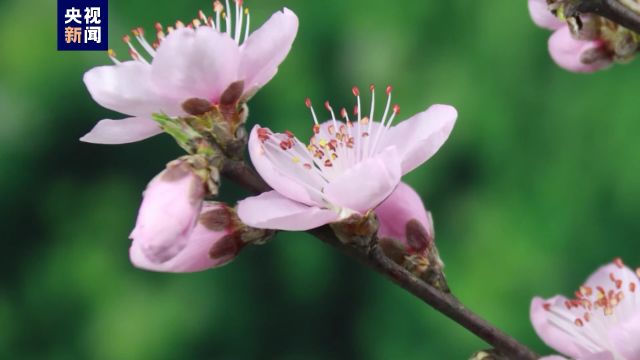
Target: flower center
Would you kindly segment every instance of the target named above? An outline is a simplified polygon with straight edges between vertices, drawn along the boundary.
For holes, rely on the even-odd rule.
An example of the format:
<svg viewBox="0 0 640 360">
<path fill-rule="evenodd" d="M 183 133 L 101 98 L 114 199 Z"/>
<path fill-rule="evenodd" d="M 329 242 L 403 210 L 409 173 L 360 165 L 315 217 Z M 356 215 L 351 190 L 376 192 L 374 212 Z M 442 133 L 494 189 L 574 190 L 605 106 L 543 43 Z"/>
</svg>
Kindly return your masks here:
<svg viewBox="0 0 640 360">
<path fill-rule="evenodd" d="M 640 297 L 637 296 L 640 272 L 637 268 L 635 276 L 628 278 L 618 278 L 614 272 L 609 273 L 608 283 L 594 288 L 586 285 L 581 286 L 575 294 L 575 299 L 568 300 L 562 305 L 548 303 L 544 304 L 544 309 L 550 313 L 550 320 L 557 328 L 570 335 L 576 344 L 591 352 L 611 351 L 616 359 L 624 359 L 616 350 L 610 341 L 609 331 L 613 328 L 630 319 L 640 310 Z M 621 269 L 625 268 L 622 260 L 618 258 L 613 262 Z"/>
<path fill-rule="evenodd" d="M 231 8 L 229 0 L 225 0 L 227 12 L 220 1 L 215 0 L 213 4 L 213 10 L 216 17 L 208 16 L 201 10 L 198 11 L 198 17 L 186 25 L 181 21 L 176 21 L 175 26 L 169 26 L 165 28 L 159 23 L 155 23 L 156 35 L 156 40 L 150 43 L 145 38 L 143 28 L 139 27 L 132 30 L 132 33 L 138 44 L 133 43 L 129 35 L 124 35 L 123 40 L 128 47 L 130 56 L 134 60 L 147 63 L 155 57 L 156 51 L 167 34 L 181 28 L 187 27 L 193 29 L 202 26 L 208 26 L 221 33 L 228 34 L 239 45 L 245 42 L 249 35 L 250 31 L 250 16 L 249 9 L 243 7 L 243 0 L 233 0 L 235 4 L 235 11 Z M 116 65 L 121 62 L 116 58 L 116 54 L 111 48 L 107 54 Z M 139 51 L 137 47 L 141 47 L 145 52 Z"/>
<path fill-rule="evenodd" d="M 384 113 L 379 122 L 374 121 L 375 99 L 375 86 L 371 85 L 371 106 L 369 116 L 362 117 L 360 93 L 358 87 L 353 87 L 352 91 L 357 101 L 353 111 L 354 121 L 352 122 L 346 109 L 342 108 L 340 112 L 344 122 L 337 120 L 334 110 L 327 100 L 324 105 L 331 116 L 331 120 L 320 124 L 310 99 L 306 99 L 305 104 L 310 110 L 314 123 L 312 128 L 313 135 L 307 145 L 303 145 L 290 131 L 286 131 L 284 136 L 274 136 L 269 129 L 263 128 L 258 130 L 258 137 L 264 145 L 268 153 L 277 152 L 283 154 L 293 163 L 310 172 L 315 172 L 325 183 L 329 181 L 358 163 L 375 155 L 383 143 L 384 135 L 391 126 L 395 117 L 401 111 L 398 105 L 393 105 L 390 117 L 392 86 L 386 87 L 387 101 Z"/>
</svg>

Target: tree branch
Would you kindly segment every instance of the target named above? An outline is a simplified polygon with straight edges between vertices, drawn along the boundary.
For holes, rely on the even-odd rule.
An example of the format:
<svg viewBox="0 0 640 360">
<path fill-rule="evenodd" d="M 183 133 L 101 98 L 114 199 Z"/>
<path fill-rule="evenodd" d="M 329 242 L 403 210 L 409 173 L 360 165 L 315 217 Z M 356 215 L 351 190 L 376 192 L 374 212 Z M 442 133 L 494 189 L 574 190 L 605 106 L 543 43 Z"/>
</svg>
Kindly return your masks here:
<svg viewBox="0 0 640 360">
<path fill-rule="evenodd" d="M 388 258 L 375 243 L 369 248 L 358 247 L 346 244 L 340 241 L 329 226 L 325 226 L 307 231 L 324 242 L 357 259 L 403 288 L 413 295 L 462 326 L 498 350 L 510 359 L 527 360 L 533 360 L 538 359 L 538 355 L 528 348 L 469 310 L 456 298 L 451 294 L 443 292 L 421 280 L 405 269 Z M 229 179 L 238 183 L 254 194 L 271 190 L 269 186 L 250 168 L 243 162 L 231 160 L 226 160 L 221 173 Z"/>
<path fill-rule="evenodd" d="M 565 10 L 565 16 L 571 17 L 589 13 L 601 16 L 610 20 L 620 25 L 636 32 L 640 34 L 640 15 L 627 7 L 617 0 L 575 0 L 570 2 Z"/>
</svg>

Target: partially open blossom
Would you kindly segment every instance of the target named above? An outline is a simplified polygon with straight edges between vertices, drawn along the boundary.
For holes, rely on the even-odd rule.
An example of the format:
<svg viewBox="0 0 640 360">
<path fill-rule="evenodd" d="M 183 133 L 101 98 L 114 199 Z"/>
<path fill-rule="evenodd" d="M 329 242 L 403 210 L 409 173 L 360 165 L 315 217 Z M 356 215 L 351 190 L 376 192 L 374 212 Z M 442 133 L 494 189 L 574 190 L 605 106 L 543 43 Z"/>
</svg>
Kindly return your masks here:
<svg viewBox="0 0 640 360">
<path fill-rule="evenodd" d="M 200 215 L 203 201 L 206 191 L 205 182 L 202 177 L 196 174 L 187 163 L 178 160 L 169 164 L 166 169 L 155 177 L 148 185 L 143 195 L 143 200 L 138 215 L 135 227 L 130 236 L 134 243 L 150 262 L 158 264 L 166 262 L 173 258 L 185 248 Z"/>
<path fill-rule="evenodd" d="M 242 0 L 235 1 L 235 13 L 226 1 L 227 12 L 219 1 L 214 2 L 215 17 L 207 17 L 201 10 L 198 18 L 186 26 L 181 22 L 177 22 L 175 27 L 166 28 L 156 23 L 157 40 L 152 44 L 147 43 L 142 28 L 134 29 L 133 34 L 138 46 L 134 46 L 131 37 L 125 35 L 124 39 L 133 60 L 120 62 L 111 50 L 109 54 L 115 65 L 95 67 L 85 74 L 84 81 L 93 99 L 104 107 L 130 116 L 120 120 L 103 119 L 80 140 L 93 143 L 116 144 L 139 141 L 160 133 L 161 129 L 152 119 L 152 113 L 163 113 L 175 117 L 187 115 L 182 105 L 188 100 L 201 99 L 214 104 L 219 104 L 221 94 L 233 83 L 243 82 L 244 98 L 250 97 L 276 74 L 279 64 L 284 60 L 290 49 L 297 32 L 298 20 L 295 14 L 286 8 L 274 14 L 261 28 L 250 34 L 250 18 L 248 9 L 243 9 Z"/>
<path fill-rule="evenodd" d="M 389 197 L 382 202 L 375 210 L 379 223 L 378 238 L 383 239 L 387 238 L 399 241 L 409 252 L 414 251 L 424 251 L 428 241 L 433 241 L 434 237 L 434 231 L 431 213 L 426 210 L 422 201 L 418 193 L 405 183 L 401 182 Z M 425 236 L 417 237 L 413 233 L 417 231 L 424 232 Z M 413 229 L 418 226 L 422 229 Z M 419 239 L 428 240 L 423 241 Z"/>
<path fill-rule="evenodd" d="M 244 223 L 257 228 L 289 230 L 305 230 L 344 219 L 354 214 L 363 214 L 375 208 L 387 198 L 398 186 L 401 176 L 428 160 L 442 145 L 448 137 L 455 123 L 457 112 L 453 107 L 446 105 L 436 105 L 394 126 L 393 122 L 399 111 L 398 105 L 391 107 L 391 87 L 387 88 L 387 104 L 382 116 L 375 122 L 375 88 L 371 85 L 372 105 L 368 114 L 362 113 L 359 90 L 354 87 L 353 92 L 357 99 L 352 122 L 346 109 L 339 111 L 345 122 L 337 120 L 333 109 L 328 102 L 324 105 L 331 115 L 331 120 L 320 124 L 311 103 L 307 98 L 307 104 L 314 118 L 313 135 L 309 144 L 304 144 L 290 132 L 274 133 L 266 128 L 255 126 L 251 133 L 249 141 L 249 152 L 253 164 L 261 176 L 275 190 L 241 201 L 238 206 L 238 215 Z"/>
<path fill-rule="evenodd" d="M 405 183 L 401 182 L 389 197 L 384 200 L 375 210 L 379 225 L 377 233 L 378 245 L 389 258 L 428 283 L 443 291 L 449 291 L 443 270 L 444 266 L 435 243 L 435 235 L 431 213 L 427 211 L 418 193 Z"/>
<path fill-rule="evenodd" d="M 620 259 L 616 259 L 613 263 L 603 266 L 588 278 L 586 282 L 575 294 L 575 298 L 569 299 L 562 296 L 556 296 L 549 299 L 534 298 L 531 305 L 531 320 L 536 331 L 545 343 L 564 355 L 579 360 L 636 360 L 640 359 L 640 283 L 640 269 L 635 271 L 624 265 Z M 544 359 L 563 359 L 558 356 L 551 356 Z"/>
<path fill-rule="evenodd" d="M 548 42 L 549 51 L 552 59 L 561 67 L 572 72 L 594 72 L 604 68 L 610 65 L 613 59 L 613 55 L 607 46 L 607 42 L 600 38 L 597 32 L 593 30 L 593 34 L 579 36 L 572 33 L 568 24 L 553 15 L 548 4 L 547 0 L 528 0 L 528 4 L 530 15 L 535 24 L 541 27 L 554 31 Z"/>
<path fill-rule="evenodd" d="M 130 260 L 137 267 L 148 270 L 162 272 L 196 272 L 225 265 L 235 257 L 245 244 L 239 238 L 233 235 L 234 229 L 233 221 L 228 220 L 230 217 L 229 210 L 226 205 L 219 203 L 205 203 L 194 229 L 190 233 L 184 244 L 177 253 L 160 261 L 155 258 L 150 258 L 145 250 L 145 244 L 141 238 L 134 238 L 130 250 Z"/>
</svg>

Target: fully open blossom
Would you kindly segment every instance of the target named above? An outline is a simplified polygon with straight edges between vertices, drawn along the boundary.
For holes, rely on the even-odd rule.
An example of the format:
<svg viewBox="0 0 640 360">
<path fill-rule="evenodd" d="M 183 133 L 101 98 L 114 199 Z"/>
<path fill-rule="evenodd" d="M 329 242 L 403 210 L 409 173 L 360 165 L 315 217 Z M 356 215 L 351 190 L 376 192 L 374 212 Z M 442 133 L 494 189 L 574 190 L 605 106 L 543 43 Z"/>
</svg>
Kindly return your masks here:
<svg viewBox="0 0 640 360">
<path fill-rule="evenodd" d="M 358 88 L 352 89 L 357 100 L 353 122 L 344 108 L 340 112 L 345 121 L 337 121 L 332 107 L 328 102 L 324 105 L 331 114 L 331 120 L 320 124 L 308 98 L 307 105 L 311 110 L 314 119 L 313 134 L 309 144 L 305 145 L 290 132 L 274 133 L 266 128 L 255 126 L 251 133 L 249 141 L 249 152 L 253 164 L 261 176 L 275 190 L 241 201 L 238 206 L 238 214 L 242 221 L 251 226 L 258 228 L 290 230 L 306 230 L 343 219 L 353 214 L 363 214 L 375 208 L 396 189 L 402 176 L 427 160 L 439 149 L 448 137 L 455 123 L 457 112 L 453 107 L 446 105 L 436 105 L 394 126 L 393 121 L 399 112 L 398 105 L 391 107 L 391 87 L 387 88 L 388 99 L 384 112 L 379 121 L 375 121 L 375 89 L 371 85 L 372 103 L 369 115 L 361 112 L 360 95 Z"/>
<path fill-rule="evenodd" d="M 381 239 L 387 238 L 395 240 L 401 243 L 409 252 L 414 251 L 422 251 L 428 244 L 424 241 L 413 239 L 410 233 L 412 231 L 423 231 L 425 240 L 430 239 L 432 242 L 435 236 L 431 213 L 426 210 L 419 194 L 406 183 L 401 182 L 390 196 L 381 203 L 375 210 L 379 223 L 378 237 Z M 420 226 L 420 229 L 411 230 L 411 226 Z"/>
<path fill-rule="evenodd" d="M 194 173 L 186 163 L 178 161 L 168 165 L 166 170 L 157 175 L 148 185 L 143 195 L 143 200 L 138 215 L 135 228 L 130 235 L 140 252 L 144 254 L 152 263 L 162 263 L 174 257 L 183 250 L 195 226 L 201 211 L 206 189 L 203 179 Z"/>
<path fill-rule="evenodd" d="M 170 257 L 159 260 L 148 256 L 145 250 L 146 245 L 142 238 L 135 237 L 130 248 L 130 259 L 135 266 L 143 269 L 162 272 L 195 272 L 221 266 L 232 260 L 243 246 L 239 239 L 232 236 L 233 231 L 231 223 L 212 218 L 225 218 L 218 213 L 229 211 L 225 205 L 218 203 L 205 203 L 197 223 L 180 249 Z"/>
<path fill-rule="evenodd" d="M 586 282 L 575 294 L 575 299 L 568 299 L 562 296 L 556 296 L 549 299 L 534 298 L 531 305 L 531 318 L 534 328 L 543 341 L 560 353 L 578 360 L 640 360 L 640 280 L 640 269 L 635 272 L 623 264 L 621 260 L 616 259 L 613 263 L 603 266 L 588 278 Z M 558 355 L 544 359 L 562 359 Z"/>
<path fill-rule="evenodd" d="M 528 0 L 529 11 L 532 19 L 536 25 L 554 31 L 548 42 L 549 51 L 552 58 L 558 65 L 567 70 L 575 72 L 594 72 L 610 65 L 612 61 L 612 57 L 608 54 L 605 41 L 598 39 L 579 39 L 572 33 L 568 25 L 553 15 L 550 10 L 546 0 Z"/>
<path fill-rule="evenodd" d="M 133 34 L 139 46 L 135 47 L 129 35 L 124 37 L 133 60 L 120 62 L 111 50 L 109 54 L 115 65 L 95 67 L 85 74 L 84 81 L 93 99 L 104 107 L 128 115 L 126 119 L 116 120 L 106 119 L 101 121 L 80 140 L 93 143 L 118 144 L 142 140 L 160 133 L 161 129 L 152 119 L 153 113 L 164 113 L 170 116 L 182 116 L 186 114 L 181 105 L 187 100 L 200 98 L 217 105 L 222 94 L 233 82 L 244 81 L 244 97 L 249 97 L 265 84 L 276 74 L 279 64 L 284 60 L 290 49 L 297 32 L 298 20 L 295 14 L 286 8 L 274 14 L 261 28 L 250 34 L 250 17 L 241 0 L 235 1 L 235 16 L 227 1 L 227 13 L 223 12 L 224 8 L 217 0 L 214 4 L 215 17 L 208 17 L 200 10 L 199 18 L 186 26 L 180 22 L 166 29 L 156 23 L 157 41 L 150 45 L 145 38 L 142 28 L 134 29 Z"/>
</svg>

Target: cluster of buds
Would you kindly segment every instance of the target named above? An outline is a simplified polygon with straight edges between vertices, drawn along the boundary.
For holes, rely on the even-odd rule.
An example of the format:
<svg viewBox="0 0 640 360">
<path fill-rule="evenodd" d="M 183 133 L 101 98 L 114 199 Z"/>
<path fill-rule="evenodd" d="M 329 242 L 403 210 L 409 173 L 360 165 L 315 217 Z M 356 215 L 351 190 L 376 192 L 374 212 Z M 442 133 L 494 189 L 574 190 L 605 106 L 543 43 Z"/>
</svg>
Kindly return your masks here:
<svg viewBox="0 0 640 360">
<path fill-rule="evenodd" d="M 638 50 L 639 38 L 637 33 L 603 17 L 592 14 L 582 14 L 577 10 L 578 3 L 573 0 L 529 0 L 529 11 L 534 22 L 539 26 L 555 31 L 549 40 L 549 52 L 554 61 L 560 66 L 570 71 L 579 72 L 593 72 L 607 67 L 614 62 L 624 63 L 632 60 Z"/>
<path fill-rule="evenodd" d="M 205 201 L 205 197 L 217 194 L 219 182 L 219 175 L 202 156 L 192 155 L 183 157 L 168 164 L 166 168 L 150 182 L 144 194 L 135 227 L 130 236 L 133 241 L 130 251 L 130 256 L 133 264 L 144 269 L 171 272 L 185 272 L 198 271 L 223 265 L 233 259 L 246 244 L 263 242 L 271 236 L 272 231 L 249 228 L 239 220 L 234 209 L 222 203 Z"/>
<path fill-rule="evenodd" d="M 244 81 L 238 81 L 230 85 L 222 94 L 218 103 L 213 103 L 207 100 L 198 98 L 191 98 L 182 103 L 182 107 L 187 115 L 176 117 L 172 117 L 162 114 L 154 114 L 153 119 L 159 124 L 163 131 L 171 135 L 184 150 L 191 154 L 205 155 L 213 165 L 217 167 L 221 165 L 220 161 L 225 158 L 241 159 L 247 142 L 247 136 L 244 125 L 248 115 L 248 108 L 242 96 L 244 85 Z"/>
<path fill-rule="evenodd" d="M 583 61 L 587 63 L 593 63 L 609 59 L 619 62 L 627 62 L 632 60 L 638 50 L 638 44 L 640 39 L 637 33 L 622 26 L 606 18 L 592 14 L 580 14 L 576 9 L 576 2 L 564 0 L 549 0 L 549 8 L 554 15 L 568 24 L 571 33 L 575 39 L 585 41 L 592 41 L 601 42 L 600 46 L 584 54 Z"/>
</svg>

